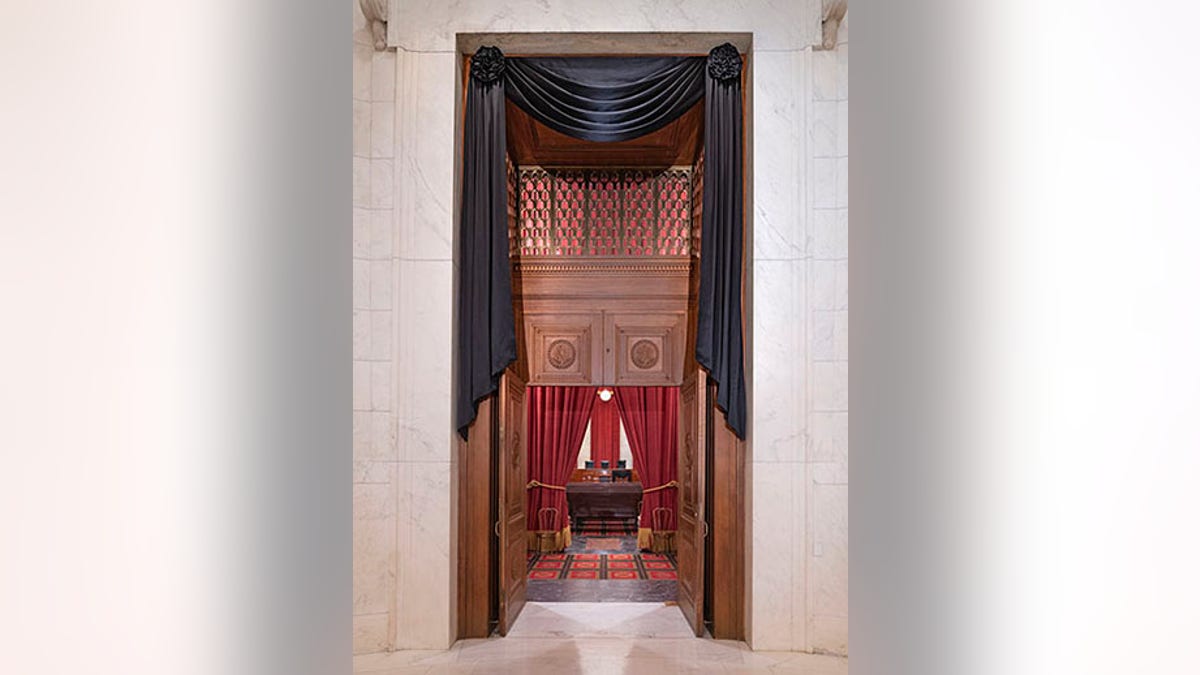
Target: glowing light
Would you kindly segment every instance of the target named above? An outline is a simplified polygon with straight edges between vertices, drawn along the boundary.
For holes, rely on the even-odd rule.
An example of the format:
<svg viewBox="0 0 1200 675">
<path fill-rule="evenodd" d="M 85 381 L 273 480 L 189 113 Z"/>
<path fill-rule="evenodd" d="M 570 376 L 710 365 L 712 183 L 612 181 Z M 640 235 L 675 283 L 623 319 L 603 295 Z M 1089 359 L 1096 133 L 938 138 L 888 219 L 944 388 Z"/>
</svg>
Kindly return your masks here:
<svg viewBox="0 0 1200 675">
<path fill-rule="evenodd" d="M 599 396 L 602 401 L 607 402 L 611 399 L 613 395 L 613 391 L 607 388 L 601 388 L 598 393 Z"/>
</svg>

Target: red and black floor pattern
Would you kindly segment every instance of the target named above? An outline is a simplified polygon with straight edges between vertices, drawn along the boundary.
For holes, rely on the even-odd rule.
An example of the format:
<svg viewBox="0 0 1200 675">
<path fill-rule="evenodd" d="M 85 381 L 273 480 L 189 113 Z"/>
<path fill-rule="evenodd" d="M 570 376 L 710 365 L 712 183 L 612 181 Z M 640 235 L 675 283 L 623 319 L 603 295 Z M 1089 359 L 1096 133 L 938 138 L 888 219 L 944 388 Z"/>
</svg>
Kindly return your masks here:
<svg viewBox="0 0 1200 675">
<path fill-rule="evenodd" d="M 673 580 L 678 579 L 675 558 L 668 554 L 642 553 L 560 553 L 542 554 L 530 553 L 528 579 L 533 580 Z"/>
</svg>

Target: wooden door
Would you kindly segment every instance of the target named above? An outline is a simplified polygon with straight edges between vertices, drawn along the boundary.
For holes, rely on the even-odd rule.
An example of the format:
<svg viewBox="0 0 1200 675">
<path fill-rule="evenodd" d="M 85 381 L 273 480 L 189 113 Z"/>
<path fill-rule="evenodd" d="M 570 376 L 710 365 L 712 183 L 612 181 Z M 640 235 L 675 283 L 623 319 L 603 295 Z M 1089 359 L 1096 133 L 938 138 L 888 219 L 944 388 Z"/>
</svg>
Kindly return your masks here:
<svg viewBox="0 0 1200 675">
<path fill-rule="evenodd" d="M 498 580 L 499 598 L 498 631 L 505 636 L 525 604 L 527 567 L 526 548 L 526 466 L 527 460 L 526 437 L 526 383 L 512 368 L 502 375 L 498 398 L 498 452 L 496 469 L 498 481 L 498 519 L 493 529 L 498 538 Z"/>
<path fill-rule="evenodd" d="M 706 531 L 704 495 L 705 477 L 704 455 L 707 411 L 705 405 L 704 388 L 706 384 L 706 374 L 698 368 L 685 375 L 680 391 L 678 476 L 679 486 L 679 501 L 677 530 L 678 592 L 678 604 L 698 637 L 704 634 L 704 556 Z"/>
</svg>

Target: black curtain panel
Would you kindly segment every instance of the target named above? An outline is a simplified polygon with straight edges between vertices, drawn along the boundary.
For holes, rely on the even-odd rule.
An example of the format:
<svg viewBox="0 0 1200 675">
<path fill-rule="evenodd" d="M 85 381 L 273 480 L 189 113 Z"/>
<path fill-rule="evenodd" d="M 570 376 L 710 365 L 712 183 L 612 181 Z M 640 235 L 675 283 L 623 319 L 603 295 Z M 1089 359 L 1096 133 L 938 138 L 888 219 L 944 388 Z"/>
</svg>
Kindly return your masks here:
<svg viewBox="0 0 1200 675">
<path fill-rule="evenodd" d="M 743 248 L 743 170 L 741 56 L 732 45 L 726 44 L 712 50 L 708 59 L 705 100 L 705 149 L 700 258 L 701 269 L 698 308 L 696 359 L 717 383 L 717 404 L 726 414 L 727 423 L 739 438 L 745 439 L 746 405 L 743 353 L 742 296 Z"/>
<path fill-rule="evenodd" d="M 676 119 L 704 97 L 704 57 L 601 57 L 545 58 L 509 58 L 505 76 L 508 98 L 537 120 L 555 130 L 572 137 L 590 141 L 611 142 L 633 139 L 660 129 Z"/>
<path fill-rule="evenodd" d="M 505 137 L 505 95 L 536 119 L 563 134 L 584 140 L 610 142 L 634 139 L 664 127 L 705 97 L 705 158 L 697 360 L 718 384 L 718 402 L 735 434 L 744 439 L 746 410 L 743 362 L 741 285 L 743 224 L 741 55 L 728 42 L 712 50 L 708 57 L 605 57 L 506 59 L 497 47 L 481 47 L 472 58 L 466 105 L 459 269 L 459 303 L 456 426 L 464 440 L 481 400 L 496 390 L 501 373 L 516 357 L 506 210 Z"/>
<path fill-rule="evenodd" d="M 455 419 L 459 434 L 466 440 L 470 423 L 475 419 L 479 401 L 497 390 L 501 373 L 517 357 L 512 300 L 511 270 L 508 255 L 507 194 L 505 160 L 506 146 L 504 60 L 499 49 L 484 47 L 472 60 L 467 92 L 463 154 L 462 204 L 459 243 L 458 369 Z"/>
</svg>

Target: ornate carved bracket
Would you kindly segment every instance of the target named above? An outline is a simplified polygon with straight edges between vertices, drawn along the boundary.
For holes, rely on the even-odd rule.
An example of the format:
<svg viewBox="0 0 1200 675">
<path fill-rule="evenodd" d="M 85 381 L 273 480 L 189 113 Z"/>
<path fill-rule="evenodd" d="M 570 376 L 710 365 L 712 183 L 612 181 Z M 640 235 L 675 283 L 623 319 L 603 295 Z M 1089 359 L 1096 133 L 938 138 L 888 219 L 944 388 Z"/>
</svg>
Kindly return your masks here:
<svg viewBox="0 0 1200 675">
<path fill-rule="evenodd" d="M 832 50 L 836 48 L 838 30 L 847 10 L 848 0 L 822 0 L 822 43 L 816 47 L 820 50 Z"/>
<path fill-rule="evenodd" d="M 375 51 L 385 51 L 387 43 L 388 0 L 359 0 L 361 10 L 371 28 Z"/>
</svg>

